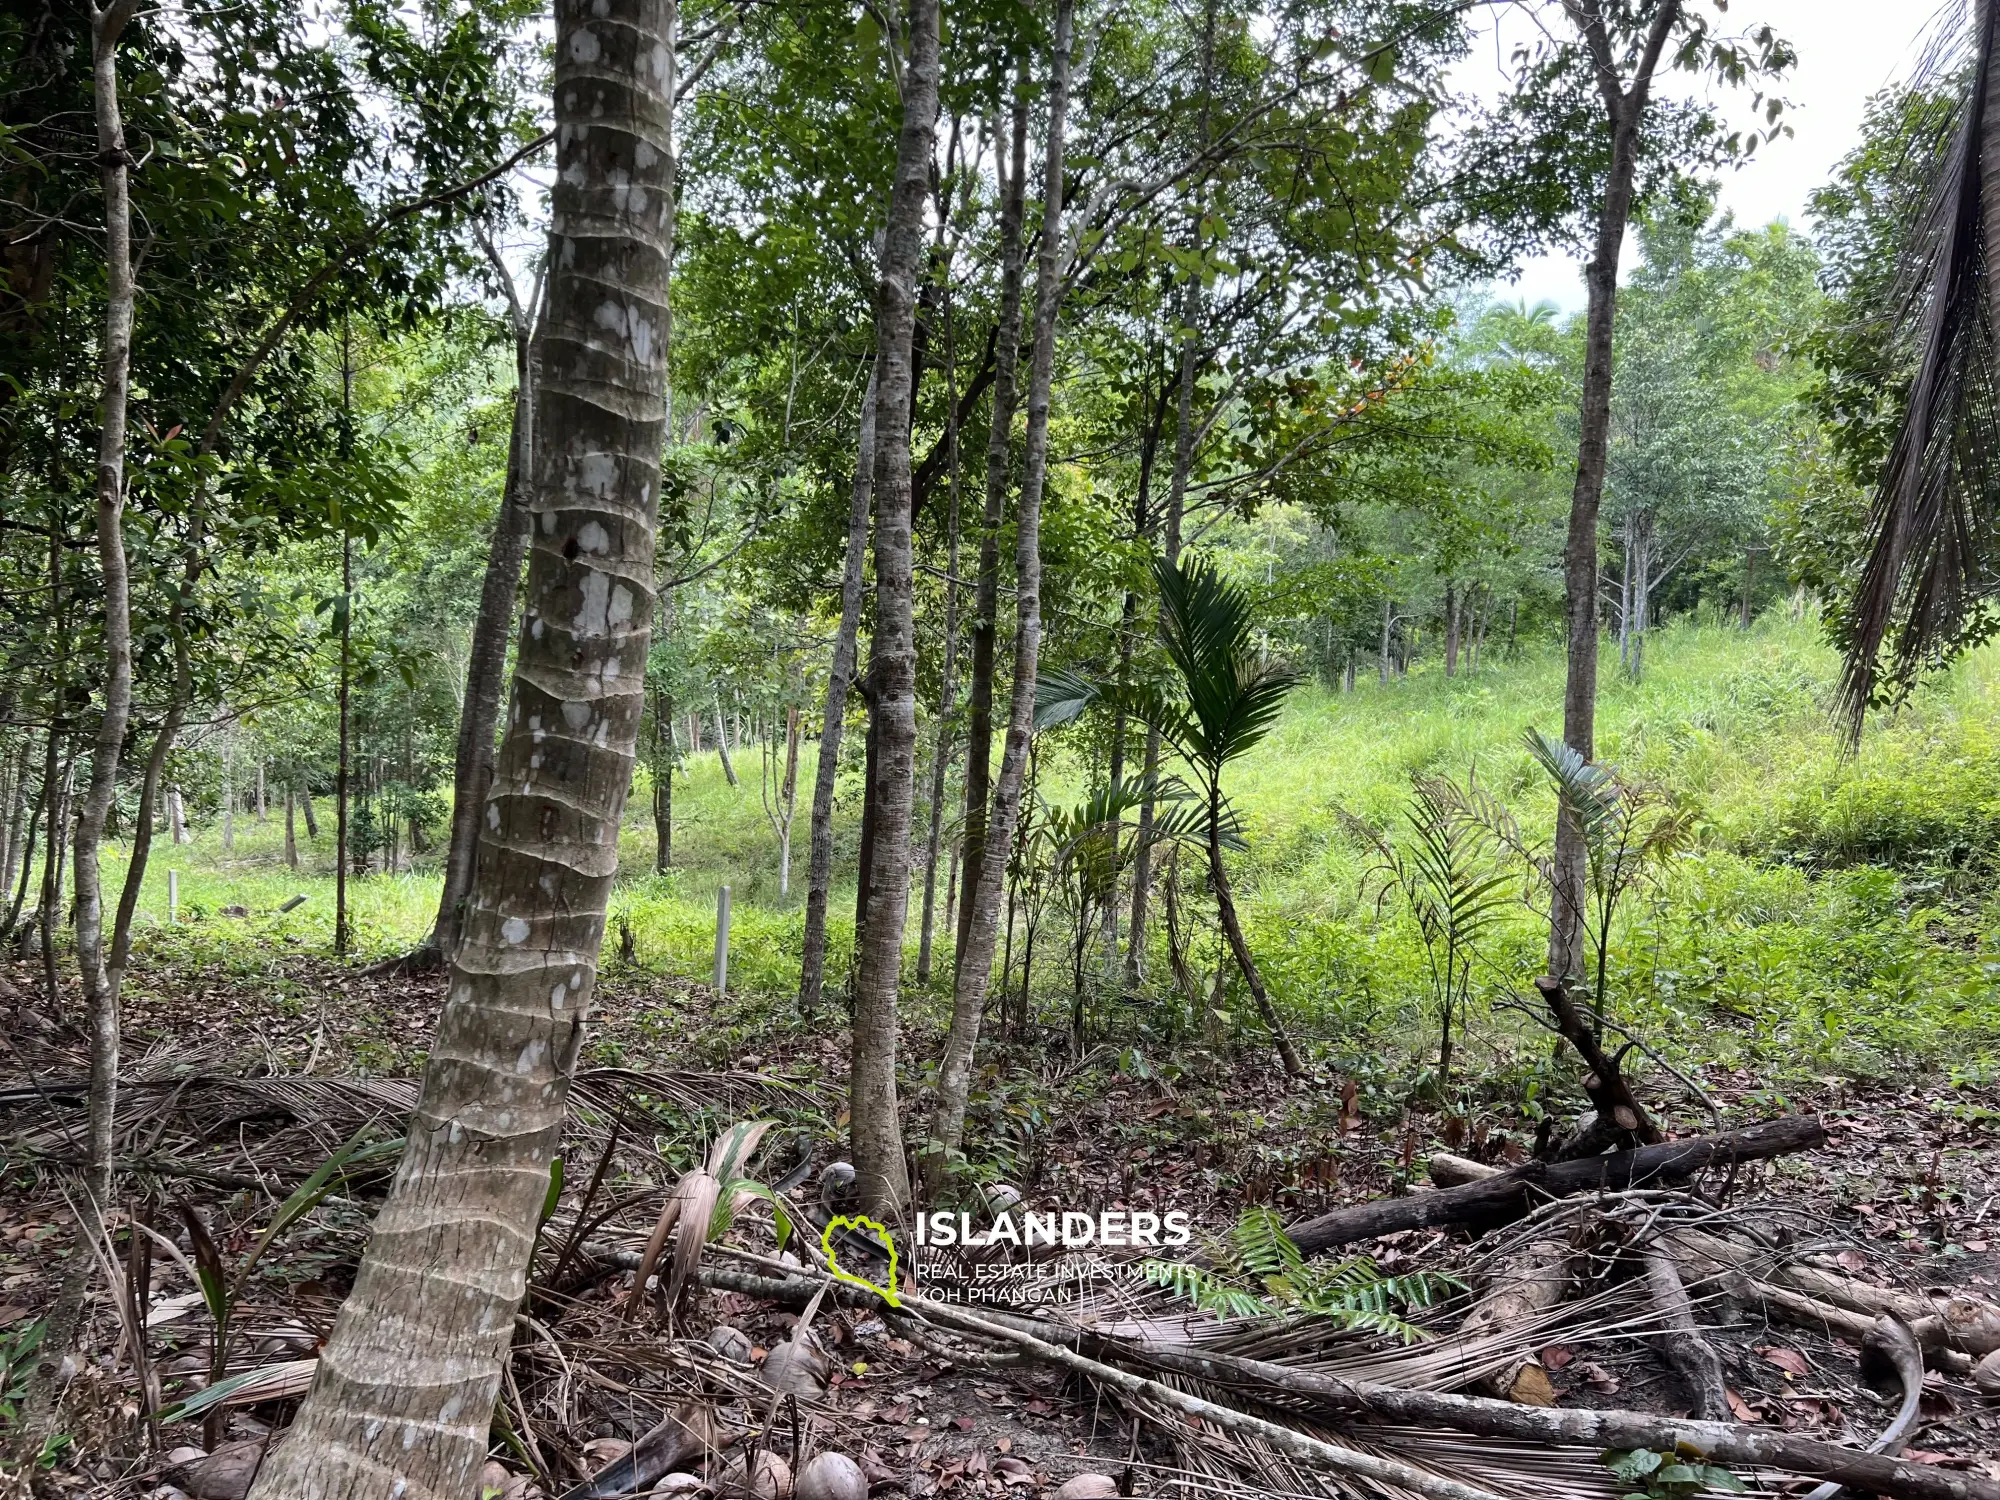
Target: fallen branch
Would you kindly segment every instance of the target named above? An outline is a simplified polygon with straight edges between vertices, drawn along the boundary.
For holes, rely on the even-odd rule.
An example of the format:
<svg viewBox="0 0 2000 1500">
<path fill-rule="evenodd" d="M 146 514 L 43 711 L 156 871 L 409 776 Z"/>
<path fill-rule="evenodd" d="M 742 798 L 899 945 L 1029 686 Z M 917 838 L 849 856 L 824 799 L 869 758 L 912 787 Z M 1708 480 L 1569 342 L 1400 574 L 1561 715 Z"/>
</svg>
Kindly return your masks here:
<svg viewBox="0 0 2000 1500">
<path fill-rule="evenodd" d="M 1345 1207 L 1300 1224 L 1287 1231 L 1303 1252 L 1311 1254 L 1386 1234 L 1430 1227 L 1458 1227 L 1481 1232 L 1524 1217 L 1538 1198 L 1567 1196 L 1591 1191 L 1620 1190 L 1652 1182 L 1688 1179 L 1714 1166 L 1756 1160 L 1812 1149 L 1824 1143 L 1825 1131 L 1816 1115 L 1787 1116 L 1735 1131 L 1689 1138 L 1607 1155 L 1550 1164 L 1531 1162 L 1482 1181 L 1424 1194 Z"/>
<path fill-rule="evenodd" d="M 1239 1392 L 1265 1392 L 1306 1399 L 1328 1410 L 1364 1414 L 1385 1422 L 1444 1427 L 1474 1435 L 1596 1448 L 1639 1449 L 1695 1454 L 1716 1464 L 1772 1470 L 1830 1481 L 1902 1500 L 2000 1500 L 2000 1483 L 1773 1430 L 1628 1411 L 1542 1407 L 1344 1379 L 1319 1372 L 1239 1357 L 1182 1350 L 1132 1347 L 1127 1353 L 1157 1368 Z"/>
<path fill-rule="evenodd" d="M 1517 1327 L 1561 1304 L 1571 1287 L 1568 1247 L 1556 1240 L 1535 1240 L 1488 1281 L 1480 1297 L 1464 1319 L 1455 1338 L 1468 1341 Z M 1553 1390 L 1538 1359 L 1524 1355 L 1477 1381 L 1478 1387 L 1492 1395 L 1544 1405 L 1553 1403 Z"/>
<path fill-rule="evenodd" d="M 1657 1340 L 1666 1363 L 1679 1377 L 1691 1403 L 1691 1414 L 1694 1418 L 1722 1422 L 1731 1418 L 1721 1359 L 1694 1319 L 1691 1302 L 1670 1252 L 1655 1241 L 1641 1250 L 1646 1282 L 1665 1328 Z"/>
</svg>

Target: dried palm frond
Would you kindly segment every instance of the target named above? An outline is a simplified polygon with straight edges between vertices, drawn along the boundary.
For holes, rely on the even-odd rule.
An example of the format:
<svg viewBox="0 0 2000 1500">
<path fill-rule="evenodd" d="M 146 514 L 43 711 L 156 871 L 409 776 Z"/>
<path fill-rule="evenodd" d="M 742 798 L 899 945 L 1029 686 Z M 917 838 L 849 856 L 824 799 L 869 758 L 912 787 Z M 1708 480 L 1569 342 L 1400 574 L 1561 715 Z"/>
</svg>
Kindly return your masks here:
<svg viewBox="0 0 2000 1500">
<path fill-rule="evenodd" d="M 1995 97 L 1996 3 L 1984 0 L 1971 27 L 1947 31 L 1932 48 L 1916 86 L 1944 89 L 1961 73 L 1954 128 L 1930 169 L 1930 190 L 1904 244 L 1902 278 L 1884 340 L 1914 363 L 1903 417 L 1876 493 L 1870 520 L 1871 549 L 1849 617 L 1841 698 L 1850 733 L 1858 736 L 1867 708 L 1882 694 L 1884 644 L 1894 636 L 1886 686 L 1900 696 L 1923 669 L 1992 632 L 1989 605 L 2000 582 L 2000 475 L 1992 468 L 2000 447 L 2000 381 L 1996 381 L 1993 298 L 2000 293 L 1985 257 L 2000 228 L 1985 221 L 1988 176 L 2000 172 L 2000 161 L 1988 161 L 1987 110 L 2000 108 Z"/>
</svg>

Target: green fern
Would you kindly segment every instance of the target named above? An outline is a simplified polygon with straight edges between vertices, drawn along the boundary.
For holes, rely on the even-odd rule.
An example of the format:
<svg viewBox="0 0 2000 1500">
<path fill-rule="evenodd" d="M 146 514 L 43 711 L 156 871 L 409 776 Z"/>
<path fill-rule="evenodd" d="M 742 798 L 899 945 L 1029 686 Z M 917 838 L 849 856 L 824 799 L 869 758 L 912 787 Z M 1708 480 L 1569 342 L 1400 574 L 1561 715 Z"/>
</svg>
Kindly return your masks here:
<svg viewBox="0 0 2000 1500">
<path fill-rule="evenodd" d="M 1199 1310 L 1220 1318 L 1240 1318 L 1268 1316 L 1272 1309 L 1253 1295 L 1240 1289 L 1218 1275 L 1188 1263 L 1147 1260 L 1140 1266 L 1147 1283 L 1164 1287 L 1174 1296 L 1193 1305 Z"/>
<path fill-rule="evenodd" d="M 1209 1247 L 1212 1270 L 1182 1262 L 1145 1261 L 1141 1268 L 1144 1279 L 1205 1312 L 1225 1318 L 1307 1316 L 1410 1343 L 1429 1336 L 1405 1314 L 1431 1306 L 1464 1287 L 1456 1278 L 1435 1271 L 1385 1276 L 1372 1258 L 1363 1256 L 1328 1264 L 1308 1262 L 1270 1207 L 1246 1209 L 1226 1236 Z"/>
</svg>

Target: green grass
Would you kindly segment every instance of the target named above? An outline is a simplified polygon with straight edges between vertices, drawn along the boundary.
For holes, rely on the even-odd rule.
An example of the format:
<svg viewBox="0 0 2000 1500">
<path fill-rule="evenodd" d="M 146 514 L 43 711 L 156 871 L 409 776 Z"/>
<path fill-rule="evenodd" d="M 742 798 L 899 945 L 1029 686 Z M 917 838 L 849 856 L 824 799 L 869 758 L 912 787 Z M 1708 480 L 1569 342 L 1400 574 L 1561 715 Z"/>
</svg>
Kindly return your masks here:
<svg viewBox="0 0 2000 1500">
<path fill-rule="evenodd" d="M 1686 622 L 1655 633 L 1643 682 L 1631 683 L 1606 659 L 1598 725 L 1600 756 L 1698 805 L 1700 842 L 1632 905 L 1614 952 L 1614 1007 L 1656 1043 L 1691 1057 L 1755 1064 L 1775 1073 L 1877 1073 L 1921 1063 L 1984 1075 L 2000 1056 L 1996 907 L 1986 894 L 2000 856 L 2000 649 L 1983 651 L 1924 689 L 1900 716 L 1872 723 L 1858 755 L 1848 757 L 1828 712 L 1837 664 L 1812 622 L 1773 613 L 1751 631 Z M 1410 918 L 1366 879 L 1370 861 L 1341 825 L 1341 810 L 1400 831 L 1412 773 L 1475 774 L 1538 837 L 1553 821 L 1553 794 L 1520 743 L 1528 726 L 1560 730 L 1562 655 L 1547 645 L 1450 681 L 1430 667 L 1382 687 L 1366 678 L 1352 695 L 1303 688 L 1268 741 L 1234 771 L 1231 787 L 1250 840 L 1238 874 L 1248 927 L 1278 1001 L 1304 1032 L 1353 1071 L 1415 1069 L 1434 1044 L 1420 947 Z M 716 886 L 733 886 L 732 989 L 786 1000 L 795 986 L 801 940 L 807 808 L 799 808 L 790 895 L 778 896 L 775 838 L 760 806 L 755 751 L 744 751 L 732 790 L 712 753 L 696 758 L 676 788 L 676 870 L 655 877 L 646 787 L 634 789 L 612 917 L 631 924 L 641 965 L 699 980 L 709 974 Z M 141 908 L 141 957 L 193 939 L 232 947 L 286 938 L 320 949 L 332 940 L 331 834 L 326 820 L 306 873 L 283 868 L 280 821 L 239 819 L 235 856 L 222 859 L 213 826 L 189 848 L 158 847 Z M 1504 1005 L 1541 968 L 1542 922 L 1522 905 L 1484 947 L 1467 1063 L 1507 1088 L 1541 1076 L 1547 1045 Z M 437 901 L 434 873 L 351 881 L 359 953 L 367 957 L 408 948 L 425 932 Z M 1100 1017 L 1112 1040 L 1158 1037 L 1187 1023 L 1158 998 Z M 1037 954 L 1038 991 L 1052 1023 L 1067 1010 L 1059 932 Z M 1044 757 L 1043 793 L 1060 801 L 1081 791 L 1082 766 L 1058 743 Z M 859 770 L 843 767 L 837 869 L 852 870 Z M 853 898 L 851 880 L 835 891 L 831 977 L 845 972 Z M 182 871 L 183 933 L 163 929 L 167 869 Z M 1203 932 L 1194 956 L 1213 973 L 1214 936 Z M 293 892 L 311 899 L 290 916 L 270 915 Z M 934 1013 L 942 1001 L 936 986 L 911 1004 Z M 812 781 L 810 745 L 800 773 L 803 805 Z M 232 903 L 251 909 L 247 921 L 215 915 Z"/>
</svg>

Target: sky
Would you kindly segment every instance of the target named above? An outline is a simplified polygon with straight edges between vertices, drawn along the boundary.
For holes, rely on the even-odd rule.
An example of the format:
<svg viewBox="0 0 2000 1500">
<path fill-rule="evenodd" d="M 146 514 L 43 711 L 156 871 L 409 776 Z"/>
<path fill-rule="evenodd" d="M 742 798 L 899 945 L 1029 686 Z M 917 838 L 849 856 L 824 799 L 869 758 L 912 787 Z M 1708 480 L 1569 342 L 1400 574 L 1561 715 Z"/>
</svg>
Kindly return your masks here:
<svg viewBox="0 0 2000 1500">
<path fill-rule="evenodd" d="M 1858 140 L 1867 96 L 1912 71 L 1920 49 L 1919 41 L 1938 12 L 1938 0 L 1733 0 L 1727 17 L 1732 28 L 1745 30 L 1766 22 L 1793 45 L 1799 61 L 1780 89 L 1795 136 L 1762 145 L 1748 164 L 1722 173 L 1719 208 L 1733 212 L 1741 225 L 1759 225 L 1781 217 L 1808 233 L 1807 198 Z M 1503 299 L 1550 300 L 1569 312 L 1585 305 L 1580 261 L 1556 254 L 1524 262 L 1515 283 L 1495 285 L 1493 294 Z M 1497 84 L 1495 46 L 1490 33 L 1461 66 L 1460 86 L 1484 92 Z M 1747 119 L 1747 94 L 1733 119 Z M 1627 235 L 1627 270 L 1635 240 Z M 1502 58 L 1512 40 L 1502 31 Z"/>
</svg>

